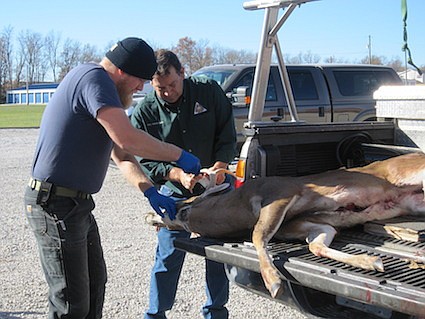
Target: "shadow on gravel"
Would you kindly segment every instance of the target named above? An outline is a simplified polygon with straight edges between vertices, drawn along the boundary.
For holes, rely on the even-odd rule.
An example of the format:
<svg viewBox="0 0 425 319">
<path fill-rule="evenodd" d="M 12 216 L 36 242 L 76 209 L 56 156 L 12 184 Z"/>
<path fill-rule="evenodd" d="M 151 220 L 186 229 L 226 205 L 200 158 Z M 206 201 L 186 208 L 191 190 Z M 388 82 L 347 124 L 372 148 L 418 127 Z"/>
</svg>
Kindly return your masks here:
<svg viewBox="0 0 425 319">
<path fill-rule="evenodd" d="M 31 315 L 42 315 L 45 313 L 39 312 L 24 311 L 22 312 L 4 312 L 0 311 L 0 319 L 18 319 L 29 318 L 26 316 Z"/>
</svg>

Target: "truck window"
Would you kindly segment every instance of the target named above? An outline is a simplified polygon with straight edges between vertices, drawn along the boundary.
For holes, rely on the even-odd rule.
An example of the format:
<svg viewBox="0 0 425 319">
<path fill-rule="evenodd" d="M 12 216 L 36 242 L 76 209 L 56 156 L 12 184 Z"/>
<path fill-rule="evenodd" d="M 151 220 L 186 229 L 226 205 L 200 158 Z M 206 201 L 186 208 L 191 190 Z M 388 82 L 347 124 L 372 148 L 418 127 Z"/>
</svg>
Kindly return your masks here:
<svg viewBox="0 0 425 319">
<path fill-rule="evenodd" d="M 235 84 L 234 87 L 235 88 L 242 86 L 247 86 L 252 93 L 252 91 L 254 71 L 251 71 L 242 76 Z M 277 95 L 275 85 L 273 78 L 270 75 L 269 78 L 266 95 L 266 101 L 277 101 Z"/>
<path fill-rule="evenodd" d="M 295 100 L 316 100 L 319 98 L 316 86 L 311 72 L 307 71 L 289 71 L 289 75 L 292 87 Z M 266 95 L 266 101 L 277 101 L 277 95 L 276 86 L 272 76 L 270 74 Z M 246 73 L 238 82 L 237 80 L 235 87 L 243 86 L 247 86 L 252 90 L 254 71 Z"/>
<path fill-rule="evenodd" d="M 339 91 L 341 95 L 346 96 L 372 96 L 373 92 L 383 85 L 391 83 L 394 83 L 394 78 L 388 72 L 366 71 L 355 71 L 352 70 L 348 71 L 335 71 L 333 72 L 337 85 Z"/>
<path fill-rule="evenodd" d="M 205 77 L 216 81 L 219 85 L 223 87 L 224 84 L 227 80 L 234 72 L 235 71 L 225 71 L 219 70 L 221 71 L 204 71 L 199 73 L 195 72 L 196 73 L 192 74 L 201 77 Z"/>
<path fill-rule="evenodd" d="M 295 100 L 318 100 L 318 94 L 314 80 L 311 72 L 307 71 L 289 71 L 289 76 L 291 84 L 294 97 Z"/>
</svg>

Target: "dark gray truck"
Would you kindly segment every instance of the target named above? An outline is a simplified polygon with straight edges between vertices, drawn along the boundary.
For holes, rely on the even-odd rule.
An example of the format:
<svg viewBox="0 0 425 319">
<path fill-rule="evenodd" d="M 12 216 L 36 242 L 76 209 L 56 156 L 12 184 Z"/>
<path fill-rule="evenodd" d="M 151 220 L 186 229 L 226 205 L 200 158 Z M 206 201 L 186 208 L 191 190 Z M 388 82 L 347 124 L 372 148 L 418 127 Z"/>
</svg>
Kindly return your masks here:
<svg viewBox="0 0 425 319">
<path fill-rule="evenodd" d="M 286 67 L 299 119 L 311 123 L 325 123 L 355 121 L 359 122 L 376 120 L 375 103 L 373 92 L 382 85 L 401 85 L 402 82 L 397 73 L 389 67 L 373 65 L 303 64 L 305 65 L 287 65 Z M 243 141 L 243 126 L 248 118 L 249 108 L 252 92 L 255 68 L 254 64 L 224 64 L 204 67 L 195 72 L 194 75 L 208 77 L 218 82 L 232 103 L 239 143 Z M 268 79 L 262 121 L 290 121 L 291 117 L 278 65 L 272 65 Z"/>
<path fill-rule="evenodd" d="M 311 123 L 300 120 L 287 71 L 276 35 L 278 29 L 297 6 L 311 0 L 263 1 L 244 2 L 246 10 L 265 9 L 265 16 L 260 50 L 254 76 L 248 118 L 243 127 L 244 140 L 236 170 L 239 185 L 249 178 L 261 176 L 303 176 L 341 167 L 354 167 L 401 154 L 420 150 L 412 138 L 398 127 L 396 120 L 387 120 L 356 122 Z M 339 232 L 331 246 L 341 251 L 357 254 L 379 255 L 384 262 L 385 272 L 367 271 L 311 254 L 305 242 L 287 241 L 271 241 L 269 250 L 275 263 L 281 273 L 285 288 L 282 297 L 274 300 L 297 308 L 310 318 L 425 318 L 425 244 L 420 241 L 408 241 L 365 232 L 363 225 Z M 179 249 L 202 256 L 225 264 L 229 279 L 234 283 L 254 293 L 270 298 L 269 292 L 265 289 L 260 273 L 258 258 L 249 238 L 228 242 L 219 239 L 199 238 L 176 241 L 176 245 Z M 274 48 L 279 61 L 278 68 L 285 92 L 289 119 L 277 121 L 263 118 L 263 113 L 271 67 L 271 55 Z M 411 223 L 417 228 L 425 228 L 423 220 L 412 219 Z M 414 268 L 409 260 L 419 261 L 419 267 Z M 278 13 L 283 7 L 284 15 L 279 19 Z"/>
</svg>

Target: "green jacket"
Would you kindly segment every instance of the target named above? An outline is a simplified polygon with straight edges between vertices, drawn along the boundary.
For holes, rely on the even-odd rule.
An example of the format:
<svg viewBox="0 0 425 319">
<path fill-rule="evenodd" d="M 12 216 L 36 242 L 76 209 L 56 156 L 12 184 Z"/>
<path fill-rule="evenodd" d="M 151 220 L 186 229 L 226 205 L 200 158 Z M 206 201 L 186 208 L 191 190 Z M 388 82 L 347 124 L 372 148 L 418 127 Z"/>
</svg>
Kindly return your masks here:
<svg viewBox="0 0 425 319">
<path fill-rule="evenodd" d="M 184 80 L 183 96 L 178 107 L 173 109 L 167 107 L 165 102 L 158 98 L 154 90 L 138 103 L 133 111 L 131 118 L 132 125 L 147 132 L 153 136 L 163 141 L 174 144 L 194 154 L 200 159 L 202 167 L 211 167 L 216 161 L 231 162 L 236 155 L 236 133 L 231 104 L 219 85 L 215 81 L 204 78 L 190 77 Z M 179 184 L 166 182 L 165 177 L 174 165 L 174 163 L 152 161 L 145 159 L 139 158 L 142 168 L 152 181 L 157 184 L 166 184 L 176 192 L 186 197 L 192 195 Z"/>
</svg>

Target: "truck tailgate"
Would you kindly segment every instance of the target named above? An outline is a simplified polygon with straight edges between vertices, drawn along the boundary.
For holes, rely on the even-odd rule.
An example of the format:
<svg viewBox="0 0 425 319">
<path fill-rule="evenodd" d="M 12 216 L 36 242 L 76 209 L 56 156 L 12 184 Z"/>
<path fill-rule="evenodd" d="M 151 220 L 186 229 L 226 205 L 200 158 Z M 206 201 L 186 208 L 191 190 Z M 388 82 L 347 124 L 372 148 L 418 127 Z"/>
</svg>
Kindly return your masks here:
<svg viewBox="0 0 425 319">
<path fill-rule="evenodd" d="M 309 252 L 306 244 L 298 242 L 271 242 L 269 250 L 273 257 L 275 264 L 288 281 L 331 294 L 342 296 L 346 298 L 412 315 L 421 316 L 425 315 L 425 243 L 411 242 L 367 234 L 360 227 L 344 231 L 336 237 L 331 246 L 336 249 L 353 254 L 362 254 L 379 255 L 384 262 L 385 272 L 369 271 L 360 269 L 338 262 L 315 256 Z M 251 242 L 226 242 L 205 238 L 196 238 L 187 240 L 181 239 L 175 243 L 177 248 L 220 262 L 250 271 L 260 273 L 259 264 L 256 252 Z"/>
</svg>

